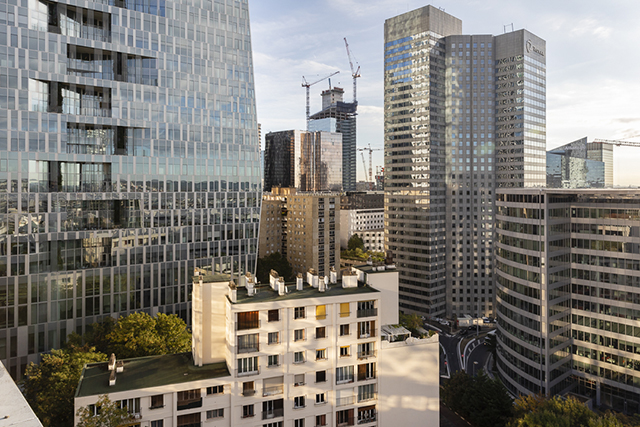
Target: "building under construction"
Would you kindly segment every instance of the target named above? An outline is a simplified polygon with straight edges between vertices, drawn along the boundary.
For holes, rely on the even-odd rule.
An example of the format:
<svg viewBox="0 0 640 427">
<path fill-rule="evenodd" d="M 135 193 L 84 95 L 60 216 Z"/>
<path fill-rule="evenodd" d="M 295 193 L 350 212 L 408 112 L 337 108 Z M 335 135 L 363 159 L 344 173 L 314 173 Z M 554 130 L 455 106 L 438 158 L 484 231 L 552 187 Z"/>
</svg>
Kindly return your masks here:
<svg viewBox="0 0 640 427">
<path fill-rule="evenodd" d="M 357 152 L 356 143 L 356 127 L 357 101 L 350 103 L 343 101 L 344 89 L 336 87 L 322 92 L 322 110 L 310 116 L 309 131 L 337 132 L 342 134 L 342 179 L 343 191 L 356 191 L 356 156 Z"/>
</svg>

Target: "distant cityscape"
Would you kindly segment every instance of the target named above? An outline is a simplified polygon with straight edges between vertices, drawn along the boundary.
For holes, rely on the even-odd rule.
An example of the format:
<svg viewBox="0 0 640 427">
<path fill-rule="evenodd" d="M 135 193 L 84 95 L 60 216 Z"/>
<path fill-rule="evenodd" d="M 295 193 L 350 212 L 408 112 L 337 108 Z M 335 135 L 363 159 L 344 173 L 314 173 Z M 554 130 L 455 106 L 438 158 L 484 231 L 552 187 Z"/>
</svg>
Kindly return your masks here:
<svg viewBox="0 0 640 427">
<path fill-rule="evenodd" d="M 0 383 L 11 404 L 10 418 L 21 425 L 47 426 L 24 385 L 30 370 L 55 350 L 81 347 L 99 324 L 137 313 L 176 315 L 191 335 L 192 352 L 124 358 L 117 354 L 82 366 L 73 400 L 73 425 L 86 426 L 83 416 L 99 417 L 107 395 L 123 413 L 122 425 L 151 427 L 234 426 L 326 426 L 455 425 L 456 420 L 483 427 L 476 419 L 462 420 L 445 398 L 457 374 L 498 385 L 510 401 L 525 396 L 573 398 L 600 414 L 608 410 L 632 416 L 640 411 L 640 189 L 613 187 L 615 146 L 640 146 L 640 142 L 581 138 L 547 151 L 547 45 L 543 37 L 524 29 L 499 34 L 463 34 L 461 19 L 428 5 L 378 22 L 384 33 L 384 166 L 374 166 L 372 145 L 358 140 L 358 79 L 362 78 L 345 39 L 354 91 L 331 85 L 331 75 L 303 84 L 307 94 L 305 128 L 268 131 L 264 136 L 257 116 L 248 0 L 179 3 L 171 0 L 84 2 L 32 0 L 23 4 L 0 4 L 0 213 Z M 310 110 L 310 97 L 319 95 L 323 105 L 317 113 Z M 506 416 L 490 425 L 506 426 Z"/>
</svg>

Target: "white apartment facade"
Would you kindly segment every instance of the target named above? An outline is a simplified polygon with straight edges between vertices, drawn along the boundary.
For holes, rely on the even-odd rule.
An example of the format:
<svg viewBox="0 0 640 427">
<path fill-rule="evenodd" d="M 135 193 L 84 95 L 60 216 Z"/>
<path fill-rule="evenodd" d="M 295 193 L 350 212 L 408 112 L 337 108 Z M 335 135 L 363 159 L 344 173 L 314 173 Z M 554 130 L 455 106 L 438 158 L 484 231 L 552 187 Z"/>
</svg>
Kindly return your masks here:
<svg viewBox="0 0 640 427">
<path fill-rule="evenodd" d="M 384 208 L 364 209 L 340 210 L 340 223 L 341 227 L 340 240 L 341 247 L 346 248 L 349 240 L 355 233 L 363 239 L 365 250 L 369 251 L 384 252 Z"/>
<path fill-rule="evenodd" d="M 122 364 L 123 372 L 111 374 L 106 363 L 87 365 L 75 399 L 75 408 L 95 404 L 101 394 L 109 394 L 111 401 L 122 401 L 137 417 L 134 424 L 142 427 L 243 426 L 283 427 L 412 425 L 437 426 L 439 422 L 438 337 L 391 342 L 387 336 L 381 336 L 381 325 L 398 323 L 397 271 L 391 266 L 363 266 L 345 274 L 339 283 L 334 272 L 331 278 L 321 278 L 309 271 L 305 279 L 299 275 L 295 284 L 286 284 L 272 271 L 270 286 L 257 287 L 250 275 L 242 276 L 240 286 L 209 276 L 197 276 L 194 281 L 193 302 L 193 353 L 126 360 Z M 109 387 L 110 376 L 116 383 Z"/>
</svg>

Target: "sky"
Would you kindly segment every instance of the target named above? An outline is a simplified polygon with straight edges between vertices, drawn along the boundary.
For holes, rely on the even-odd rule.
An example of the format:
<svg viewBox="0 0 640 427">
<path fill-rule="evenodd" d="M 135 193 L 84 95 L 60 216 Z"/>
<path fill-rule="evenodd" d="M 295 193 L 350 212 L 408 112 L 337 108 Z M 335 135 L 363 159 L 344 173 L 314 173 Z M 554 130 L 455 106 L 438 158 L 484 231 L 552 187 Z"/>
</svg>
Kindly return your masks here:
<svg viewBox="0 0 640 427">
<path fill-rule="evenodd" d="M 636 0 L 610 0 L 606 2 L 590 0 L 509 0 L 441 0 L 431 4 L 462 20 L 464 34 L 501 34 L 505 32 L 524 28 L 546 40 L 547 80 L 547 150 L 584 137 L 640 141 L 640 3 Z M 346 36 L 351 51 L 361 69 L 362 77 L 358 79 L 358 147 L 383 148 L 383 28 L 386 19 L 430 4 L 417 0 L 249 0 L 258 121 L 262 126 L 262 135 L 274 130 L 305 129 L 305 89 L 301 86 L 303 75 L 310 83 L 336 71 L 341 72 L 331 78 L 332 85 L 345 88 L 345 101 L 352 101 L 352 78 L 344 42 Z M 614 185 L 640 187 L 640 147 L 615 147 L 614 152 Z M 328 89 L 330 83 L 326 80 L 311 87 L 311 114 L 321 109 L 320 91 Z M 373 153 L 374 168 L 383 164 L 382 150 Z M 358 180 L 364 180 L 364 167 L 358 154 Z"/>
</svg>

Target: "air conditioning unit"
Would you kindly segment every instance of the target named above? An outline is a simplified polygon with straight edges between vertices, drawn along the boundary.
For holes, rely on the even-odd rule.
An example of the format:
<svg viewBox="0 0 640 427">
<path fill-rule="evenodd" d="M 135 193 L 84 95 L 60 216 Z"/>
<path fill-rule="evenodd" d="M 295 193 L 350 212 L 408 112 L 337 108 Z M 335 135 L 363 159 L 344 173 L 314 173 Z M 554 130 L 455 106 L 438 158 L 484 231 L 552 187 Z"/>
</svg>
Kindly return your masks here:
<svg viewBox="0 0 640 427">
<path fill-rule="evenodd" d="M 136 414 L 135 413 L 134 418 L 137 420 L 141 419 L 141 414 Z"/>
</svg>

